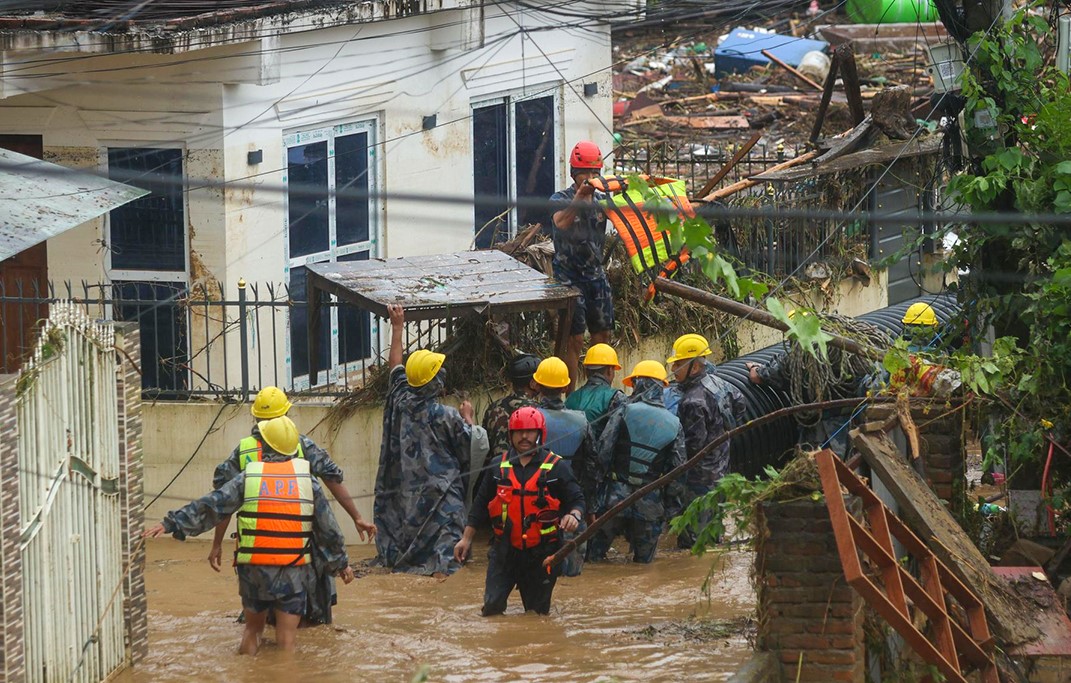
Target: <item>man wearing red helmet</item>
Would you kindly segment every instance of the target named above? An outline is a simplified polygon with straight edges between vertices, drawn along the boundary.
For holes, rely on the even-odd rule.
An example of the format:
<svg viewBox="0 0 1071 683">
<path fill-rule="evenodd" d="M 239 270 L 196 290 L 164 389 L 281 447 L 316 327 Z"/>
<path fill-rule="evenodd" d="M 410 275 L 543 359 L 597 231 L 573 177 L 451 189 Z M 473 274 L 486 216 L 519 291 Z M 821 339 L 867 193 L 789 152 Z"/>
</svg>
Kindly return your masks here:
<svg viewBox="0 0 1071 683">
<path fill-rule="evenodd" d="M 559 531 L 571 532 L 577 529 L 585 511 L 583 494 L 568 464 L 543 446 L 546 435 L 545 418 L 537 408 L 527 406 L 517 409 L 509 418 L 511 448 L 501 454 L 498 468 L 485 477 L 474 499 L 462 538 L 454 548 L 455 559 L 462 563 L 469 557 L 476 528 L 491 524 L 494 534 L 494 542 L 490 550 L 482 615 L 491 616 L 505 612 L 508 597 L 515 586 L 519 589 L 524 609 L 542 614 L 549 613 L 551 597 L 560 569 L 556 567 L 549 571 L 542 566 L 542 561 L 560 547 Z"/>
<path fill-rule="evenodd" d="M 578 361 L 583 348 L 585 331 L 590 333 L 592 344 L 609 343 L 614 321 L 612 293 L 603 265 L 603 253 L 606 236 L 605 217 L 595 203 L 601 196 L 587 180 L 599 174 L 603 164 L 601 151 L 595 143 L 587 140 L 576 143 L 570 154 L 570 169 L 573 185 L 551 196 L 553 211 L 551 233 L 555 251 L 553 266 L 554 276 L 563 283 L 576 287 L 581 293 L 573 316 L 568 347 L 563 355 L 570 372 L 570 378 L 577 377 Z M 571 382 L 567 391 L 573 390 Z"/>
</svg>

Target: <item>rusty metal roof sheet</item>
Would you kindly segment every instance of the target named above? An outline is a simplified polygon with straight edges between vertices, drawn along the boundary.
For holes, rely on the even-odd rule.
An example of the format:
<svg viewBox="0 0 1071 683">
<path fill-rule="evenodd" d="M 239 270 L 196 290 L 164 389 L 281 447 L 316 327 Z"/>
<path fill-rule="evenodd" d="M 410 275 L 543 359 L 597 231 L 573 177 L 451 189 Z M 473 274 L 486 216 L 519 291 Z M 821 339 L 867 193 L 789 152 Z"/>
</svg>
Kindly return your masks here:
<svg viewBox="0 0 1071 683">
<path fill-rule="evenodd" d="M 150 191 L 112 181 L 80 170 L 72 169 L 0 148 L 0 260 L 5 259 L 63 232 L 149 193 Z"/>
<path fill-rule="evenodd" d="M 456 317 L 467 313 L 510 312 L 564 308 L 580 294 L 576 289 L 560 283 L 498 250 L 487 250 L 446 254 L 332 263 L 310 264 L 307 268 L 309 289 L 316 288 L 337 296 L 341 300 L 387 318 L 387 304 L 398 303 L 405 305 L 407 321 Z"/>
</svg>

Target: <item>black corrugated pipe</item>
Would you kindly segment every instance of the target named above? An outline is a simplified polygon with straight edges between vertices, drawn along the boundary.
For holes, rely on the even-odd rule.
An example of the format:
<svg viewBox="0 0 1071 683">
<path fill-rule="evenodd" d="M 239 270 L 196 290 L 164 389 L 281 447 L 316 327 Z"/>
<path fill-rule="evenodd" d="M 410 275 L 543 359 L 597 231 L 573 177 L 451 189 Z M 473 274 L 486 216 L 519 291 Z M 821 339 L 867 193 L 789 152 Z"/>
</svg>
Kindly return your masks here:
<svg viewBox="0 0 1071 683">
<path fill-rule="evenodd" d="M 787 418 L 749 431 L 731 441 L 730 452 L 732 471 L 751 477 L 758 476 L 766 465 L 780 466 L 796 444 L 798 437 L 797 422 L 792 418 Z M 718 365 L 716 371 L 718 376 L 734 385 L 743 394 L 747 407 L 747 420 L 753 419 L 792 404 L 789 394 L 764 385 L 755 385 L 750 382 L 746 364 L 750 361 L 764 366 L 786 347 L 784 343 L 779 343 Z M 908 307 L 917 302 L 930 303 L 942 324 L 947 322 L 960 310 L 953 296 L 943 294 L 925 296 L 903 302 L 859 316 L 858 319 L 879 327 L 895 338 L 902 334 L 902 319 Z"/>
</svg>

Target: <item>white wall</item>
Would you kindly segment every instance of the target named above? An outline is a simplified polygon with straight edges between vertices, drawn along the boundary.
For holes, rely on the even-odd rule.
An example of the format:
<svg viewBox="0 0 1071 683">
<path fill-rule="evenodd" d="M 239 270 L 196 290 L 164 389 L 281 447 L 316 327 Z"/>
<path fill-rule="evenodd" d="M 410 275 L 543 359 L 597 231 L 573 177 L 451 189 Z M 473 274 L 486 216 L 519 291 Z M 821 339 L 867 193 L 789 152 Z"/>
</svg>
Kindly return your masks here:
<svg viewBox="0 0 1071 683">
<path fill-rule="evenodd" d="M 175 55 L 144 54 L 84 55 L 72 60 L 65 53 L 5 53 L 6 64 L 18 67 L 5 77 L 0 109 L 0 133 L 43 134 L 46 158 L 68 166 L 103 169 L 102 152 L 110 143 L 186 147 L 190 281 L 211 285 L 220 280 L 233 300 L 239 278 L 258 283 L 284 281 L 283 135 L 300 130 L 370 119 L 377 121 L 379 189 L 387 192 L 453 197 L 453 204 L 390 197 L 380 202 L 379 256 L 392 257 L 468 250 L 473 238 L 472 179 L 472 101 L 484 97 L 557 94 L 561 108 L 556 135 L 559 185 L 566 183 L 565 154 L 576 139 L 589 138 L 610 149 L 611 93 L 609 29 L 534 31 L 521 40 L 518 24 L 530 30 L 557 19 L 512 7 L 508 16 L 499 7 L 460 9 L 421 16 L 318 30 Z M 50 240 L 49 273 L 52 280 L 104 281 L 103 217 Z M 599 95 L 587 99 L 577 95 L 589 81 L 598 84 Z M 205 336 L 203 319 L 191 324 L 195 342 Z M 286 349 L 285 326 L 276 326 L 276 347 Z M 247 152 L 261 149 L 264 162 L 250 167 Z M 423 132 L 422 117 L 435 114 L 439 125 Z M 229 366 L 237 368 L 238 345 L 229 343 Z"/>
</svg>

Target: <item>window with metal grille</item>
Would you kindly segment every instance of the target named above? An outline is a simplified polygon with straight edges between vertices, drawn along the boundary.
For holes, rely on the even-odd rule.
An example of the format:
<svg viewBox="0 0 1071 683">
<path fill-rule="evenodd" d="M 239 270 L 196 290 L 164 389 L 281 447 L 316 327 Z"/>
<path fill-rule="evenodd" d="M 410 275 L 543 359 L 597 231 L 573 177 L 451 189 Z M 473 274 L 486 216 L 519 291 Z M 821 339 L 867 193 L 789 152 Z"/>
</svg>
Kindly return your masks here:
<svg viewBox="0 0 1071 683">
<path fill-rule="evenodd" d="M 108 174 L 111 179 L 149 190 L 150 194 L 110 211 L 107 224 L 108 269 L 114 296 L 112 314 L 115 320 L 138 322 L 143 363 L 142 387 L 157 397 L 180 396 L 190 388 L 188 318 L 184 300 L 187 293 L 187 226 L 183 149 L 159 147 L 109 147 L 107 151 Z"/>
<path fill-rule="evenodd" d="M 162 397 L 180 395 L 189 388 L 189 344 L 186 311 L 182 301 L 187 292 L 184 283 L 138 282 L 134 281 L 126 282 L 112 282 L 114 300 L 113 316 L 116 321 L 138 322 L 142 363 L 142 388 Z"/>
<path fill-rule="evenodd" d="M 306 290 L 306 264 L 364 260 L 376 255 L 377 245 L 375 143 L 375 121 L 366 121 L 285 135 L 287 172 L 285 176 L 287 205 L 286 214 L 287 281 L 290 301 L 302 302 L 291 307 L 289 322 L 289 351 L 288 364 L 292 381 L 299 387 L 308 385 L 308 356 Z M 335 381 L 351 369 L 349 365 L 371 357 L 376 329 L 369 313 L 348 307 L 324 307 L 322 320 L 328 321 L 319 340 L 319 358 L 332 360 L 327 381 Z"/>
<path fill-rule="evenodd" d="M 152 271 L 186 271 L 184 190 L 183 177 L 183 150 L 167 148 L 108 148 L 108 172 L 111 179 L 148 190 L 150 193 L 110 212 L 108 245 L 111 253 L 111 268 L 117 270 Z"/>
</svg>

